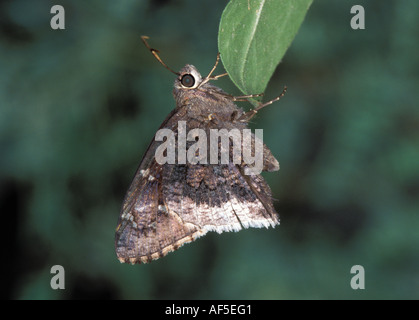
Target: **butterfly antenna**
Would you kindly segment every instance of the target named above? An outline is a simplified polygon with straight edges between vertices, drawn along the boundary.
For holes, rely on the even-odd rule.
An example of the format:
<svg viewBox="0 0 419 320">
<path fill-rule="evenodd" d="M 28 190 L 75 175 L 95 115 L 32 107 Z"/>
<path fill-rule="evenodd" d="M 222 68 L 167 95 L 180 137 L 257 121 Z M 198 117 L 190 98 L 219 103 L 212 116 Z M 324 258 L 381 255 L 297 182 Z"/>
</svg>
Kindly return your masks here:
<svg viewBox="0 0 419 320">
<path fill-rule="evenodd" d="M 149 38 L 148 36 L 141 36 L 141 39 L 146 47 L 147 47 L 156 59 L 167 69 L 173 73 L 177 75 L 179 75 L 179 73 L 174 71 L 169 67 L 165 64 L 159 56 L 158 54 L 159 52 L 157 49 L 151 48 L 147 41 Z"/>
</svg>

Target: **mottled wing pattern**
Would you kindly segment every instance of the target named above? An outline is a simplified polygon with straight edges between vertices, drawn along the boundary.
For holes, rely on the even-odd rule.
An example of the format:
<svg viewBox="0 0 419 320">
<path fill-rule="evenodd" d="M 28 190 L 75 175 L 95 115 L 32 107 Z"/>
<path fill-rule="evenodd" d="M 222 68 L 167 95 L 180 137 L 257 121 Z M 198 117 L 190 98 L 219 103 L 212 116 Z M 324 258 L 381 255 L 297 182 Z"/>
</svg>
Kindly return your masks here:
<svg viewBox="0 0 419 320">
<path fill-rule="evenodd" d="M 233 164 L 226 165 L 199 165 L 165 166 L 163 181 L 167 180 L 163 187 L 163 197 L 170 213 L 180 213 L 180 217 L 185 223 L 189 223 L 204 231 L 216 231 L 220 233 L 224 231 L 237 231 L 243 228 L 254 227 L 267 227 L 278 224 L 277 216 L 272 206 L 266 208 L 258 195 L 263 190 L 270 198 L 270 191 L 267 184 L 256 176 L 249 176 L 253 185 L 249 184 L 241 173 L 239 167 Z M 256 194 L 254 189 L 259 190 Z"/>
<path fill-rule="evenodd" d="M 195 226 L 184 223 L 177 214 L 170 214 L 163 197 L 162 190 L 162 183 L 163 179 L 161 170 L 161 166 L 154 162 L 148 170 L 139 170 L 133 182 L 136 184 L 127 195 L 120 216 L 116 233 L 115 245 L 118 258 L 121 262 L 132 263 L 145 263 L 163 256 L 169 252 L 175 250 L 183 244 L 192 241 L 200 235 L 200 231 Z"/>
<path fill-rule="evenodd" d="M 131 188 L 132 192 L 127 194 L 121 214 L 116 236 L 116 251 L 120 262 L 139 263 L 145 263 L 161 257 L 185 244 L 194 240 L 210 231 L 215 231 L 219 233 L 226 231 L 238 231 L 243 228 L 275 226 L 279 221 L 271 203 L 271 196 L 269 187 L 260 176 L 243 176 L 239 167 L 233 164 L 216 166 L 212 165 L 167 165 L 161 166 L 154 162 L 148 170 L 139 170 L 133 182 L 137 188 Z"/>
</svg>

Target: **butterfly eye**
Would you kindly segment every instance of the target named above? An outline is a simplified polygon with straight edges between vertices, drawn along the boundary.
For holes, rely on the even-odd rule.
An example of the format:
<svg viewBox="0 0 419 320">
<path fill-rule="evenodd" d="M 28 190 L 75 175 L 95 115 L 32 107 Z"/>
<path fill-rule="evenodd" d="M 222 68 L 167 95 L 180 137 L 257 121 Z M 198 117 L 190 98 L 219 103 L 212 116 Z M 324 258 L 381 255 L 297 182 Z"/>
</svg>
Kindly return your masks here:
<svg viewBox="0 0 419 320">
<path fill-rule="evenodd" d="M 195 82 L 195 81 L 194 77 L 190 74 L 184 74 L 181 79 L 181 83 L 184 87 L 188 87 L 189 88 L 194 86 Z"/>
</svg>

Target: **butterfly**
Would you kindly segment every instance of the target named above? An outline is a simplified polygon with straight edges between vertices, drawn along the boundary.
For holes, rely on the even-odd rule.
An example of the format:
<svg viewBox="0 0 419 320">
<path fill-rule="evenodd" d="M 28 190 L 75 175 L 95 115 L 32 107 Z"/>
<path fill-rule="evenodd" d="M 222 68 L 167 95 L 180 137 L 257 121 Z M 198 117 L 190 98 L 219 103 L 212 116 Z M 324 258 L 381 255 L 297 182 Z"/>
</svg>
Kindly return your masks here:
<svg viewBox="0 0 419 320">
<path fill-rule="evenodd" d="M 238 231 L 244 228 L 255 227 L 273 227 L 280 223 L 273 205 L 271 189 L 260 174 L 246 174 L 250 167 L 249 163 L 233 161 L 234 154 L 232 143 L 223 149 L 217 140 L 219 156 L 222 149 L 231 157 L 228 162 L 186 161 L 175 163 L 162 163 L 157 155 L 163 143 L 158 140 L 157 135 L 151 142 L 136 172 L 123 202 L 116 229 L 115 240 L 116 254 L 121 263 L 146 263 L 164 256 L 185 244 L 193 241 L 211 231 L 219 232 Z M 212 76 L 220 57 L 218 53 L 215 65 L 207 76 L 203 78 L 194 66 L 188 64 L 178 72 L 173 71 L 160 58 L 157 50 L 150 47 L 147 41 L 148 37 L 143 36 L 142 41 L 160 63 L 176 75 L 173 92 L 175 107 L 164 120 L 157 132 L 164 130 L 174 133 L 174 137 L 179 139 L 171 145 L 179 149 L 181 130 L 188 132 L 197 130 L 209 136 L 216 130 L 225 130 L 225 132 L 243 132 L 248 129 L 248 122 L 260 109 L 280 99 L 286 93 L 286 86 L 279 97 L 246 112 L 233 103 L 261 95 L 252 95 L 235 97 L 210 83 L 227 74 Z M 279 171 L 279 163 L 265 144 L 262 144 L 263 162 L 262 171 Z M 248 148 L 254 147 L 258 140 L 252 132 Z M 197 140 L 189 139 L 186 143 L 189 152 Z M 168 150 L 160 153 L 160 158 L 168 157 Z M 199 150 L 194 150 L 191 155 L 200 158 Z M 202 141 L 205 147 L 208 141 Z"/>
</svg>

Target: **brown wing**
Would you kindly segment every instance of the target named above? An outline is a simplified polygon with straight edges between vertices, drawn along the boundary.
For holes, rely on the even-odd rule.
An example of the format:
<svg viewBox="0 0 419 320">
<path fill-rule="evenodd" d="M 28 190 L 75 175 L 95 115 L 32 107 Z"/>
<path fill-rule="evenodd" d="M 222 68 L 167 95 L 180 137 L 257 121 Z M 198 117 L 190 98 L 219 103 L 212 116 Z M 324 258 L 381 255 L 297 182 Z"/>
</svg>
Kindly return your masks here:
<svg viewBox="0 0 419 320">
<path fill-rule="evenodd" d="M 224 165 L 208 165 L 192 164 L 180 165 L 158 164 L 155 159 L 155 151 L 159 144 L 153 140 L 150 145 L 135 175 L 124 201 L 119 218 L 115 239 L 116 255 L 121 262 L 132 263 L 145 263 L 161 257 L 185 244 L 194 240 L 210 231 L 215 231 L 219 233 L 226 231 L 238 231 L 244 228 L 274 226 L 280 222 L 272 204 L 271 192 L 269 187 L 260 175 L 244 176 L 242 167 L 231 163 Z M 176 130 L 177 121 L 185 119 L 184 110 L 176 109 L 170 114 L 160 127 Z"/>
<path fill-rule="evenodd" d="M 169 214 L 162 195 L 164 167 L 155 161 L 155 152 L 159 144 L 152 140 L 136 172 L 133 180 L 128 190 L 121 209 L 115 236 L 115 246 L 117 257 L 121 262 L 130 263 L 145 263 L 165 255 L 169 252 L 175 250 L 184 243 L 192 241 L 203 233 L 193 226 L 184 224 L 176 214 Z M 182 111 L 173 110 L 159 128 L 175 128 L 178 119 L 183 117 Z"/>
<path fill-rule="evenodd" d="M 215 231 L 219 233 L 226 231 L 238 231 L 244 228 L 274 226 L 280 222 L 273 208 L 269 187 L 260 176 L 248 176 L 248 181 L 241 173 L 239 167 L 233 164 L 220 166 L 204 165 L 168 165 L 160 166 L 154 163 L 148 172 L 142 172 L 143 176 L 138 182 L 136 191 L 126 197 L 116 235 L 116 249 L 118 257 L 121 262 L 144 263 L 161 257 L 185 244 L 194 240 L 210 231 Z"/>
</svg>

